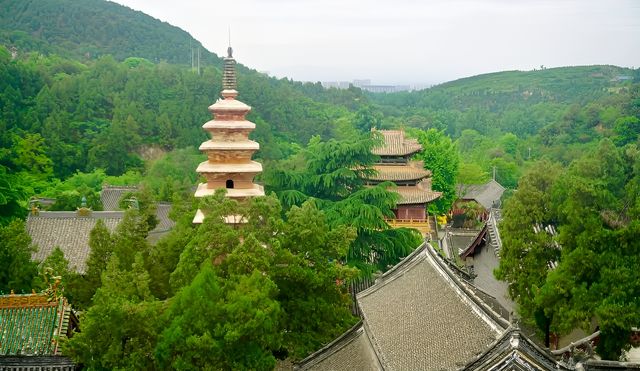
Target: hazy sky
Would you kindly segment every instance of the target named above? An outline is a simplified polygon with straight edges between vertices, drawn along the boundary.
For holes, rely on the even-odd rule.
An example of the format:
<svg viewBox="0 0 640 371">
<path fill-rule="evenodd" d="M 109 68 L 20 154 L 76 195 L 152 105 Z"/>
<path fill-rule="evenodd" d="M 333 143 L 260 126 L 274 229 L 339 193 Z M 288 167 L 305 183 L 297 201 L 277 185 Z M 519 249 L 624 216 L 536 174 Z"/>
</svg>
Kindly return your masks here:
<svg viewBox="0 0 640 371">
<path fill-rule="evenodd" d="M 432 84 L 478 74 L 506 70 L 530 70 L 541 65 L 548 67 L 573 65 L 608 64 L 630 67 L 640 67 L 640 0 L 321 0 L 116 0 L 118 2 L 184 29 L 211 51 L 221 55 L 226 53 L 229 25 L 234 56 L 240 63 L 275 76 L 307 81 L 326 81 L 368 79 L 380 84 Z"/>
</svg>

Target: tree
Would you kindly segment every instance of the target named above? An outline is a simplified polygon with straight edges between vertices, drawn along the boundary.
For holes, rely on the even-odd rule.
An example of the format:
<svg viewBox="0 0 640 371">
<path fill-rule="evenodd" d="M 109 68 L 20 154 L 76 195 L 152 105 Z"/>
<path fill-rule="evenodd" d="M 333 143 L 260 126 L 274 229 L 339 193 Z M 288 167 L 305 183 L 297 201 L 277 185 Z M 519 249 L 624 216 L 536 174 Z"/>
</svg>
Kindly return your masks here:
<svg viewBox="0 0 640 371">
<path fill-rule="evenodd" d="M 461 162 L 459 168 L 458 179 L 458 183 L 462 185 L 467 185 L 482 184 L 490 179 L 489 174 L 479 165 L 475 163 L 469 163 Z M 464 189 L 462 193 L 466 193 Z"/>
<path fill-rule="evenodd" d="M 344 226 L 332 226 L 327 215 L 311 201 L 290 209 L 283 221 L 279 200 L 273 196 L 253 198 L 240 205 L 224 196 L 224 191 L 218 191 L 214 196 L 202 199 L 200 206 L 207 217 L 192 235 L 187 229 L 182 232 L 192 236 L 181 254 L 170 281 L 176 295 L 172 314 L 186 313 L 181 320 L 170 314 L 171 330 L 166 330 L 156 352 L 164 367 L 195 367 L 206 360 L 197 358 L 199 350 L 196 340 L 214 349 L 210 356 L 231 368 L 255 368 L 272 367 L 273 354 L 288 354 L 290 358 L 300 359 L 341 333 L 353 324 L 355 320 L 350 311 L 351 300 L 345 284 L 357 276 L 357 271 L 341 263 L 355 235 L 354 229 Z M 272 303 L 278 307 L 275 314 L 261 320 L 243 316 L 246 325 L 232 324 L 237 315 L 232 312 L 232 308 L 243 308 L 247 305 L 272 307 Z M 227 349 L 221 338 L 235 339 L 235 335 L 225 333 L 236 327 L 243 328 L 247 326 L 246 334 L 241 336 L 248 346 L 235 344 L 245 355 Z M 191 304 L 207 309 L 209 304 L 196 304 L 195 291 L 205 302 L 213 304 L 211 323 L 201 321 L 202 311 L 189 312 L 186 308 Z M 237 214 L 246 222 L 239 230 L 224 223 L 224 215 Z M 266 343 L 260 351 L 252 345 L 253 341 Z M 253 310 L 243 309 L 244 316 L 252 316 Z M 168 349 L 174 349 L 166 356 L 159 356 Z M 173 235 L 172 239 L 184 240 Z M 194 341 L 188 340 L 192 334 Z"/>
<path fill-rule="evenodd" d="M 418 244 L 416 234 L 407 229 L 390 230 L 384 218 L 392 216 L 398 195 L 392 191 L 393 183 L 388 182 L 372 187 L 364 187 L 364 179 L 372 174 L 372 165 L 378 158 L 371 153 L 372 147 L 381 141 L 378 135 L 374 135 L 347 141 L 330 140 L 324 143 L 316 136 L 310 141 L 308 147 L 281 164 L 279 168 L 273 168 L 265 173 L 267 188 L 276 192 L 286 210 L 310 200 L 320 209 L 326 212 L 331 226 L 347 225 L 355 229 L 357 234 L 346 257 L 348 263 L 359 268 L 363 274 L 368 276 L 379 269 L 383 271 L 396 264 L 403 257 L 409 254 Z"/>
<path fill-rule="evenodd" d="M 614 124 L 614 131 L 616 135 L 614 139 L 618 145 L 623 145 L 634 142 L 638 141 L 640 133 L 640 118 L 633 116 L 629 116 L 625 117 L 621 117 L 616 120 Z"/>
<path fill-rule="evenodd" d="M 24 222 L 19 220 L 15 220 L 5 226 L 0 228 L 0 290 L 7 292 L 13 290 L 16 292 L 30 292 L 32 288 L 34 278 L 38 275 L 38 266 L 36 262 L 31 261 L 31 255 L 37 251 L 37 247 L 31 244 L 31 239 L 26 230 Z"/>
<path fill-rule="evenodd" d="M 441 214 L 448 212 L 456 198 L 456 187 L 459 164 L 460 160 L 456 146 L 444 132 L 433 129 L 418 132 L 418 139 L 423 149 L 416 157 L 424 162 L 424 168 L 432 171 L 432 186 L 433 190 L 442 192 L 442 196 L 435 201 L 429 204 L 429 209 L 432 213 Z"/>
<path fill-rule="evenodd" d="M 45 155 L 46 149 L 44 139 L 38 134 L 27 133 L 20 137 L 14 134 L 13 156 L 14 154 L 13 163 L 17 171 L 24 170 L 45 178 L 52 176 L 53 172 L 52 161 Z"/>
<path fill-rule="evenodd" d="M 539 316 L 545 308 L 538 305 L 534 299 L 545 282 L 549 268 L 549 262 L 559 261 L 560 252 L 553 243 L 553 236 L 543 230 L 539 231 L 533 229 L 556 224 L 556 219 L 553 213 L 552 190 L 561 173 L 560 166 L 546 161 L 535 163 L 520 180 L 517 192 L 507 201 L 503 211 L 504 218 L 500 228 L 503 244 L 499 266 L 494 273 L 497 278 L 509 283 L 509 293 L 512 299 L 518 303 L 520 315 L 526 320 L 533 322 L 536 315 L 543 320 L 537 322 L 546 336 L 546 341 L 548 345 L 550 329 L 548 325 L 553 317 L 553 313 L 545 313 L 544 317 Z"/>
<path fill-rule="evenodd" d="M 142 256 L 139 252 L 130 270 L 120 270 L 121 264 L 116 256 L 112 256 L 102 276 L 102 285 L 96 292 L 92 305 L 82 318 L 82 331 L 76 334 L 63 345 L 63 352 L 89 369 L 150 369 L 154 367 L 153 351 L 159 331 L 163 326 L 162 317 L 162 304 L 152 297 L 148 287 L 149 277 L 144 267 Z"/>
<path fill-rule="evenodd" d="M 213 265 L 209 263 L 203 265 L 195 279 L 174 298 L 167 314 L 169 325 L 161 334 L 155 353 L 160 368 L 187 369 L 202 369 L 214 366 L 223 369 L 243 369 L 272 370 L 275 365 L 275 358 L 271 352 L 279 348 L 281 335 L 279 331 L 280 306 L 274 298 L 278 288 L 270 279 L 256 270 L 244 275 L 232 275 L 223 280 L 215 274 Z"/>
<path fill-rule="evenodd" d="M 311 202 L 307 202 L 300 207 L 294 207 L 287 214 L 287 218 L 280 241 L 281 249 L 276 248 L 272 276 L 279 289 L 278 299 L 284 312 L 282 319 L 283 325 L 284 346 L 290 358 L 301 359 L 330 341 L 355 323 L 355 319 L 350 312 L 351 299 L 346 289 L 348 283 L 355 279 L 358 274 L 357 270 L 345 266 L 341 261 L 347 252 L 355 236 L 354 229 L 345 226 L 331 227 L 324 213 Z"/>
<path fill-rule="evenodd" d="M 92 299 L 96 291 L 101 285 L 101 280 L 102 274 L 106 268 L 107 264 L 115 249 L 115 242 L 112 235 L 102 220 L 99 219 L 90 233 L 89 240 L 89 244 L 90 250 L 86 265 L 86 269 L 84 275 L 74 277 L 71 281 L 68 288 L 75 307 L 79 309 L 88 309 Z"/>
<path fill-rule="evenodd" d="M 24 217 L 26 214 L 26 207 L 22 204 L 28 197 L 26 188 L 24 182 L 24 177 L 17 174 L 13 174 L 8 172 L 6 167 L 0 165 L 0 226 L 7 225 L 13 220 L 18 217 Z"/>
<path fill-rule="evenodd" d="M 34 286 L 43 290 L 48 287 L 48 281 L 54 277 L 60 277 L 61 286 L 66 289 L 68 281 L 72 280 L 74 275 L 69 268 L 69 262 L 64 256 L 64 252 L 57 246 L 48 257 L 40 263 L 38 268 L 39 272 L 39 276 L 34 284 Z"/>
</svg>

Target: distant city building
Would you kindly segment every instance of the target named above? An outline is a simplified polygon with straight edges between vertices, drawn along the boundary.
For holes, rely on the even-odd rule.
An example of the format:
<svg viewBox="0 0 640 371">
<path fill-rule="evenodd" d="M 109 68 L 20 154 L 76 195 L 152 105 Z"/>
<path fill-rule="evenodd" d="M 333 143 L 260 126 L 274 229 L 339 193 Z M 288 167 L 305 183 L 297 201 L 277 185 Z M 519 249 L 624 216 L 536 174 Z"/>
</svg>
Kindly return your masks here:
<svg viewBox="0 0 640 371">
<path fill-rule="evenodd" d="M 353 80 L 353 85 L 357 87 L 359 87 L 371 85 L 371 80 L 369 79 L 357 79 Z"/>
<path fill-rule="evenodd" d="M 345 81 L 327 81 L 321 82 L 322 86 L 327 89 L 331 88 L 342 89 L 347 89 L 351 86 L 359 88 L 363 90 L 375 93 L 391 93 L 424 89 L 431 86 L 426 84 L 408 85 L 378 85 L 372 84 L 370 79 L 356 79 L 351 82 Z"/>
<path fill-rule="evenodd" d="M 348 89 L 351 84 L 351 83 L 344 81 L 329 81 L 325 82 L 321 82 L 322 86 L 326 89 L 332 88 L 341 89 Z"/>
<path fill-rule="evenodd" d="M 408 85 L 364 85 L 359 88 L 367 91 L 377 93 L 391 93 L 405 91 L 410 91 L 412 88 Z"/>
</svg>

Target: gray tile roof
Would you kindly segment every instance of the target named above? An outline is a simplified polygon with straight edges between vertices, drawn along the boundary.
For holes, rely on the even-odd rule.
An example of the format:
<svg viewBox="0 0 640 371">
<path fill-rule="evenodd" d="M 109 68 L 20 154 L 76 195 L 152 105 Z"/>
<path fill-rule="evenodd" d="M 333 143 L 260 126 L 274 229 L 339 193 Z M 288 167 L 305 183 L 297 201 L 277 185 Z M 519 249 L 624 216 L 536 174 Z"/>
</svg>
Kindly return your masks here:
<svg viewBox="0 0 640 371">
<path fill-rule="evenodd" d="M 499 201 L 505 189 L 504 187 L 494 180 L 491 180 L 485 184 L 475 185 L 459 185 L 459 192 L 465 192 L 461 197 L 462 199 L 475 200 L 482 205 L 486 209 L 490 209 L 493 205 L 493 203 Z"/>
<path fill-rule="evenodd" d="M 569 370 L 570 368 L 556 361 L 551 354 L 537 345 L 521 333 L 518 328 L 510 328 L 484 352 L 469 362 L 463 370 L 476 371 L 503 370 L 537 370 L 544 371 Z"/>
<path fill-rule="evenodd" d="M 171 210 L 172 204 L 164 202 L 156 203 L 156 216 L 158 220 L 158 224 L 153 230 L 149 232 L 148 241 L 154 244 L 163 237 L 175 226 L 175 222 L 169 218 L 169 214 Z"/>
<path fill-rule="evenodd" d="M 153 231 L 149 233 L 157 233 L 169 231 L 175 224 L 175 222 L 169 218 L 169 214 L 171 210 L 172 204 L 164 202 L 156 203 L 156 217 L 158 218 L 159 222 Z"/>
<path fill-rule="evenodd" d="M 359 323 L 328 345 L 306 358 L 295 366 L 299 370 L 320 370 L 324 371 L 341 370 L 350 370 L 354 371 L 361 370 L 382 370 L 382 367 L 374 351 L 371 343 L 364 329 L 362 322 Z"/>
<path fill-rule="evenodd" d="M 381 156 L 406 156 L 417 152 L 421 150 L 422 146 L 418 143 L 416 139 L 409 139 L 405 138 L 405 133 L 401 130 L 379 130 L 371 129 L 383 135 L 384 141 L 383 145 L 372 150 L 372 153 Z"/>
<path fill-rule="evenodd" d="M 32 259 L 41 261 L 48 257 L 56 247 L 60 247 L 69 263 L 69 267 L 81 273 L 85 271 L 90 251 L 89 244 L 89 236 L 98 219 L 103 219 L 108 229 L 112 232 L 124 216 L 124 211 L 93 211 L 87 216 L 78 216 L 77 212 L 63 211 L 41 211 L 36 215 L 30 214 L 27 220 L 27 230 L 33 241 L 40 249 L 32 255 Z M 156 213 L 159 223 L 149 234 L 148 240 L 152 243 L 156 242 L 172 229 L 176 223 L 168 217 L 171 207 L 171 203 L 158 203 Z"/>
<path fill-rule="evenodd" d="M 33 241 L 40 249 L 32 255 L 32 260 L 43 261 L 56 247 L 60 247 L 69 263 L 69 267 L 83 273 L 86 268 L 86 261 L 89 255 L 89 234 L 94 227 L 98 219 L 102 219 L 107 227 L 112 231 L 123 218 L 124 212 L 109 211 L 101 212 L 93 212 L 88 216 L 78 216 L 76 212 L 62 211 L 53 211 L 49 212 L 41 212 L 37 215 L 28 215 L 26 226 L 27 230 Z"/>
<path fill-rule="evenodd" d="M 396 188 L 392 189 L 392 191 L 399 194 L 400 198 L 397 203 L 398 205 L 427 203 L 435 200 L 439 198 L 442 194 L 441 192 L 434 191 L 426 189 L 419 185 L 417 186 L 399 186 Z"/>
<path fill-rule="evenodd" d="M 118 206 L 119 202 L 123 195 L 129 192 L 135 192 L 138 188 L 135 186 L 114 186 L 104 185 L 100 194 L 102 204 L 105 211 L 110 211 L 121 210 Z"/>
<path fill-rule="evenodd" d="M 377 164 L 372 167 L 377 173 L 368 177 L 369 180 L 380 181 L 396 181 L 419 180 L 432 175 L 431 172 L 422 168 L 404 165 L 387 165 Z"/>
<path fill-rule="evenodd" d="M 455 370 L 488 348 L 504 330 L 504 323 L 498 323 L 480 307 L 451 275 L 436 261 L 430 246 L 425 244 L 404 261 L 382 276 L 374 286 L 358 294 L 358 301 L 362 310 L 365 326 L 384 368 L 390 370 Z"/>
</svg>

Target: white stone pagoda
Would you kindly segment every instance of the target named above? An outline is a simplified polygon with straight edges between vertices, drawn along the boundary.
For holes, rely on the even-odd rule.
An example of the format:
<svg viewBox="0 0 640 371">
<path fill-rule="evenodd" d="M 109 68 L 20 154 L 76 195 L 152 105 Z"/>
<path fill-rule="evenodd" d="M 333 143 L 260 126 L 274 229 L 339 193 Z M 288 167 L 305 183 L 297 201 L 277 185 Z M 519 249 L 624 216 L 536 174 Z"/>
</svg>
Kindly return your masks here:
<svg viewBox="0 0 640 371">
<path fill-rule="evenodd" d="M 211 134 L 211 139 L 202 143 L 199 149 L 207 154 L 207 160 L 199 164 L 196 171 L 205 177 L 208 182 L 199 184 L 194 197 L 202 197 L 213 195 L 217 189 L 226 188 L 226 197 L 241 201 L 249 197 L 264 196 L 263 186 L 253 183 L 254 176 L 262 172 L 262 164 L 252 160 L 252 156 L 259 148 L 259 143 L 248 139 L 248 134 L 255 129 L 255 124 L 245 119 L 251 107 L 236 99 L 238 95 L 235 70 L 236 61 L 232 56 L 232 48 L 228 47 L 228 55 L 224 60 L 222 100 L 220 99 L 208 108 L 214 118 L 203 125 L 204 130 Z M 203 222 L 205 216 L 202 211 L 198 210 L 193 222 L 199 224 Z M 226 218 L 227 223 L 242 223 L 235 216 L 231 215 Z"/>
</svg>

